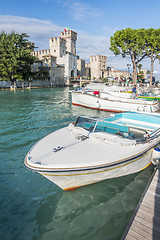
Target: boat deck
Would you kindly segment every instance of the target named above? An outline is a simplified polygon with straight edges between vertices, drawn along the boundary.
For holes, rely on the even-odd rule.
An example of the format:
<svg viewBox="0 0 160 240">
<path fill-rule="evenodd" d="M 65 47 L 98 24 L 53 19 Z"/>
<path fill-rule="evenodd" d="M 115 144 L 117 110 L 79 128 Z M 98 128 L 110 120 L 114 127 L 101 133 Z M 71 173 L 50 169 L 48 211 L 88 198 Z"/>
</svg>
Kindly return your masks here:
<svg viewBox="0 0 160 240">
<path fill-rule="evenodd" d="M 149 183 L 148 184 L 144 193 L 140 200 L 138 205 L 121 239 L 122 240 L 143 240 L 150 239 L 159 240 L 160 238 L 160 164 L 155 170 Z"/>
</svg>

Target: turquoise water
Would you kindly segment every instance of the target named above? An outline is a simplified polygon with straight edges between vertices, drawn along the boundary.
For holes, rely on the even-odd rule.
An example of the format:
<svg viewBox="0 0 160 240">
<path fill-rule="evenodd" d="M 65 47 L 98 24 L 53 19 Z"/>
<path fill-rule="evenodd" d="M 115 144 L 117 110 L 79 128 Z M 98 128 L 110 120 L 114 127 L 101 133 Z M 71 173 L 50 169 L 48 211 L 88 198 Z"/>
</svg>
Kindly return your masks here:
<svg viewBox="0 0 160 240">
<path fill-rule="evenodd" d="M 106 180 L 102 182 L 88 186 L 80 188 L 72 192 L 65 192 L 55 185 L 40 175 L 29 170 L 24 167 L 24 158 L 31 146 L 41 138 L 49 133 L 67 125 L 71 122 L 76 120 L 77 116 L 81 115 L 94 117 L 95 116 L 103 117 L 108 114 L 105 112 L 101 112 L 71 105 L 69 88 L 55 88 L 51 89 L 39 89 L 8 91 L 1 91 L 0 94 L 0 198 L 0 240 L 86 240 L 118 240 L 121 236 L 151 175 L 153 170 L 153 165 L 142 172 L 115 179 Z"/>
</svg>

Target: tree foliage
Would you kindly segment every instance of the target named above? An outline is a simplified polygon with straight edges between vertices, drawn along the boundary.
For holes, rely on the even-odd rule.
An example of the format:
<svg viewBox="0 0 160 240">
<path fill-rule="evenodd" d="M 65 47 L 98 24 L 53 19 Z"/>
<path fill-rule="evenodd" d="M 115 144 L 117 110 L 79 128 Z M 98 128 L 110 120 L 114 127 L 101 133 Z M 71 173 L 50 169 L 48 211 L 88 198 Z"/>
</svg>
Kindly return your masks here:
<svg viewBox="0 0 160 240">
<path fill-rule="evenodd" d="M 151 29 L 147 29 L 146 32 L 145 40 L 146 42 L 146 53 L 149 58 L 150 58 L 151 64 L 151 70 L 150 83 L 152 86 L 153 69 L 153 65 L 154 61 L 158 59 L 159 61 L 160 59 L 160 29 L 156 29 L 150 28 Z"/>
<path fill-rule="evenodd" d="M 0 35 L 0 76 L 1 80 L 7 80 L 14 81 L 15 79 L 22 80 L 28 80 L 31 73 L 31 64 L 35 63 L 36 58 L 30 54 L 32 53 L 30 52 L 34 51 L 34 46 L 31 42 L 27 41 L 29 36 L 25 33 L 19 34 L 14 32 L 10 33 L 1 32 Z"/>
<path fill-rule="evenodd" d="M 114 33 L 114 36 L 111 37 L 110 42 L 110 50 L 116 55 L 122 55 L 122 57 L 127 57 L 128 55 L 131 59 L 133 66 L 133 82 L 136 83 L 137 77 L 137 68 L 139 63 L 144 59 L 148 57 L 150 57 L 153 61 L 153 57 L 154 55 L 154 59 L 160 59 L 159 55 L 160 51 L 160 29 L 154 30 L 156 29 L 147 29 L 147 30 L 142 28 L 140 29 L 136 29 L 126 28 L 128 29 L 123 29 Z"/>
</svg>

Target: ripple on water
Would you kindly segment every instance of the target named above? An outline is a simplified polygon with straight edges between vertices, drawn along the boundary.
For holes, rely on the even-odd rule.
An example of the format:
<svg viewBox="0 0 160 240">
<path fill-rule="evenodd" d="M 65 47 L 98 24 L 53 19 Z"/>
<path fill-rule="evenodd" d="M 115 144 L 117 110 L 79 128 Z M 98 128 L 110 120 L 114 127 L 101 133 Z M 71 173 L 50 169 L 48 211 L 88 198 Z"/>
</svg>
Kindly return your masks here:
<svg viewBox="0 0 160 240">
<path fill-rule="evenodd" d="M 96 184 L 80 188 L 73 192 L 64 192 L 57 186 L 41 176 L 40 174 L 32 172 L 24 167 L 24 159 L 29 149 L 40 139 L 50 133 L 62 127 L 66 126 L 71 122 L 75 121 L 79 115 L 84 115 L 92 117 L 100 117 L 107 116 L 107 113 L 75 106 L 72 106 L 70 97 L 68 92 L 69 88 L 56 88 L 52 89 L 39 89 L 11 91 L 3 91 L 0 95 L 0 110 L 2 114 L 0 116 L 0 131 L 1 135 L 0 142 L 0 159 L 1 163 L 0 184 L 0 239 L 15 240 L 32 240 L 39 239 L 48 240 L 52 239 L 61 240 L 67 239 L 100 240 L 115 240 L 119 239 L 144 189 L 153 170 L 152 166 L 140 173 L 127 176 L 120 178 L 107 180 Z"/>
</svg>

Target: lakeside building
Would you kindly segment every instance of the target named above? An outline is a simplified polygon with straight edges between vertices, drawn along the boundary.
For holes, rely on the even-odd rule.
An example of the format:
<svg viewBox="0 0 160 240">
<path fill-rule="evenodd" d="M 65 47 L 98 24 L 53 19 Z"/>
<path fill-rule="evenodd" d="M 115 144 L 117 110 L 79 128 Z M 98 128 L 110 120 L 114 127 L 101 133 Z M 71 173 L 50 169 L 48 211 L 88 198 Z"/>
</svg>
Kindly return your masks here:
<svg viewBox="0 0 160 240">
<path fill-rule="evenodd" d="M 116 70 L 112 67 L 107 68 L 110 70 L 105 71 L 105 72 L 104 76 L 107 77 L 111 77 L 119 79 L 123 78 L 127 78 L 126 79 L 130 77 L 130 75 L 128 71 L 126 71 Z"/>
<path fill-rule="evenodd" d="M 49 53 L 45 55 L 44 55 L 31 66 L 32 72 L 38 73 L 36 74 L 45 79 L 45 76 L 44 76 L 46 72 L 49 74 L 46 74 L 49 78 L 51 86 L 63 86 L 64 84 L 64 66 L 58 65 L 56 62 L 56 57 Z M 42 76 L 40 76 L 40 73 L 41 73 Z"/>
<path fill-rule="evenodd" d="M 86 69 L 88 66 L 88 70 L 90 68 L 91 75 L 91 79 L 101 79 L 111 77 L 119 80 L 125 78 L 127 79 L 128 78 L 132 76 L 132 74 L 127 71 L 116 70 L 112 67 L 107 67 L 107 56 L 101 55 L 93 55 L 95 56 L 90 56 L 90 64 L 86 65 Z M 86 74 L 87 76 L 87 73 Z"/>
<path fill-rule="evenodd" d="M 143 74 L 143 78 L 146 79 L 147 79 L 147 71 L 148 73 L 147 69 L 140 69 L 142 70 L 138 71 L 139 73 L 142 72 Z"/>
</svg>

